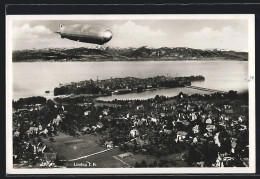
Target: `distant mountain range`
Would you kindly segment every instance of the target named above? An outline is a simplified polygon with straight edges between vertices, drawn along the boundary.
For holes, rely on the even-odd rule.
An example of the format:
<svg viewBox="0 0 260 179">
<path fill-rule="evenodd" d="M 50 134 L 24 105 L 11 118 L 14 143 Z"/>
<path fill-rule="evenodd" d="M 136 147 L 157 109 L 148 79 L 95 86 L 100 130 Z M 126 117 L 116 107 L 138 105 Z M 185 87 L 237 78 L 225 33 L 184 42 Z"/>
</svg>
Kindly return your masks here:
<svg viewBox="0 0 260 179">
<path fill-rule="evenodd" d="M 150 48 L 145 46 L 138 48 L 113 48 L 109 47 L 103 48 L 73 48 L 69 49 L 61 48 L 36 49 L 13 51 L 13 62 L 22 62 L 45 61 L 171 61 L 194 60 L 205 60 L 209 61 L 216 60 L 229 60 L 248 61 L 248 52 L 227 51 L 214 49 L 210 50 L 205 50 L 188 48 L 182 47 L 170 48 L 166 47 L 158 48 Z"/>
</svg>

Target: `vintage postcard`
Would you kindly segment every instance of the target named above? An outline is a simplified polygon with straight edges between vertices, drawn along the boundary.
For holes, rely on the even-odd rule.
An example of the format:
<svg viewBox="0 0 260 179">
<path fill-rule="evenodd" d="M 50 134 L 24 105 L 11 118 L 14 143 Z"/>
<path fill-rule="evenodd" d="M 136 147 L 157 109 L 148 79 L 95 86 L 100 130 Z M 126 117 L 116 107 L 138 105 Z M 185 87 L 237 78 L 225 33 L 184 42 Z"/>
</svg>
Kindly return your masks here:
<svg viewBox="0 0 260 179">
<path fill-rule="evenodd" d="M 6 22 L 6 93 L 7 116 L 6 121 L 6 148 L 7 174 L 168 174 L 219 173 L 255 173 L 255 16 L 250 14 L 186 15 L 119 15 L 6 15 Z"/>
</svg>

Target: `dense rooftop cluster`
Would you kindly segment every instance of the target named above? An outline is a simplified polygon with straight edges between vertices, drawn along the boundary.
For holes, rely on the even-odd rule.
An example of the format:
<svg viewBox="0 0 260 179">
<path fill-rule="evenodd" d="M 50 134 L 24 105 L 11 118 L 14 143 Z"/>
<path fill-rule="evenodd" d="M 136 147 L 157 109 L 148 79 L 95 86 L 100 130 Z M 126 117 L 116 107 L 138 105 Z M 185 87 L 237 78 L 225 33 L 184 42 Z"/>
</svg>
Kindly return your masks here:
<svg viewBox="0 0 260 179">
<path fill-rule="evenodd" d="M 79 82 L 75 83 L 75 82 L 68 84 L 62 84 L 54 89 L 54 96 L 58 95 L 77 94 L 91 94 L 105 95 L 118 94 L 136 92 L 141 92 L 147 90 L 152 90 L 160 88 L 166 88 L 183 87 L 189 85 L 194 81 L 204 81 L 205 79 L 201 74 L 200 76 L 178 77 L 173 77 L 175 78 L 170 77 L 160 76 L 153 77 L 141 79 L 141 78 L 130 77 L 120 78 L 114 78 L 102 80 L 98 80 L 93 81 L 92 79 Z"/>
<path fill-rule="evenodd" d="M 182 158 L 190 166 L 222 167 L 231 166 L 247 166 L 249 138 L 248 133 L 248 105 L 247 96 L 239 95 L 233 91 L 225 94 L 217 93 L 206 95 L 188 95 L 181 93 L 178 96 L 169 98 L 162 96 L 157 96 L 153 99 L 128 101 L 130 100 L 119 101 L 117 100 L 100 105 L 100 101 L 94 101 L 87 98 L 84 103 L 59 104 L 49 100 L 45 103 L 39 104 L 28 104 L 15 108 L 13 114 L 14 162 L 19 163 L 25 160 L 29 160 L 46 164 L 48 149 L 45 144 L 41 142 L 41 138 L 49 138 L 51 142 L 53 135 L 60 131 L 76 137 L 87 133 L 97 135 L 103 135 L 102 140 L 99 141 L 100 145 L 105 145 L 110 148 L 117 146 L 123 151 L 158 157 L 181 152 L 185 152 Z M 56 156 L 55 160 L 56 164 L 60 164 Z"/>
</svg>

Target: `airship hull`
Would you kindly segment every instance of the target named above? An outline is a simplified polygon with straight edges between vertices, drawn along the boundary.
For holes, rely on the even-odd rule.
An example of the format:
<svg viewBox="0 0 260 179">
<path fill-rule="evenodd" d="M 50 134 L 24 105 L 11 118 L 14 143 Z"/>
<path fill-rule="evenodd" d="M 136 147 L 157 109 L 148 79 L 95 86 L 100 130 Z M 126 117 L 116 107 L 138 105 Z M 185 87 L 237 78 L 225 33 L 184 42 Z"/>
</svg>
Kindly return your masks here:
<svg viewBox="0 0 260 179">
<path fill-rule="evenodd" d="M 112 37 L 112 32 L 108 29 L 100 26 L 94 25 L 89 25 L 78 24 L 74 25 L 67 25 L 69 26 L 60 25 L 60 29 L 57 33 L 61 34 L 61 38 L 66 38 L 71 40 L 76 41 L 87 43 L 97 44 L 101 45 L 107 43 Z"/>
</svg>

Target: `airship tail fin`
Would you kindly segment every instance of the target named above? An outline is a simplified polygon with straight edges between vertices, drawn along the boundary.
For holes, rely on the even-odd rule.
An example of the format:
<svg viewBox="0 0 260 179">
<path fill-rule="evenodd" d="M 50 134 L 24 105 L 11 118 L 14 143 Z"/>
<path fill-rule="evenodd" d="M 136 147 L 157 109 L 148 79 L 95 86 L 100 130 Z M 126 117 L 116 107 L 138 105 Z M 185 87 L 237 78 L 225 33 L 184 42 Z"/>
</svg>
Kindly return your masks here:
<svg viewBox="0 0 260 179">
<path fill-rule="evenodd" d="M 60 24 L 60 29 L 56 32 L 54 32 L 60 34 L 61 32 L 61 28 L 65 26 L 62 24 Z"/>
</svg>

